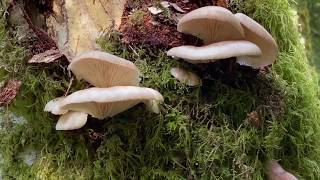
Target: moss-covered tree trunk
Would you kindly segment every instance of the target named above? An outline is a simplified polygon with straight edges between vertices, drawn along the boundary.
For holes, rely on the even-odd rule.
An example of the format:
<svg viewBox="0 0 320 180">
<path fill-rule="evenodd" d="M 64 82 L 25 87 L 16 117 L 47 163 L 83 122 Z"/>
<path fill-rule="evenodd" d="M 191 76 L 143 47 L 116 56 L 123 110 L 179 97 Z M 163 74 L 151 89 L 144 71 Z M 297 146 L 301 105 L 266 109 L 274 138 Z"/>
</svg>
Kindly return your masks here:
<svg viewBox="0 0 320 180">
<path fill-rule="evenodd" d="M 3 82 L 10 79 L 16 79 L 22 82 L 19 94 L 10 105 L 1 108 L 0 131 L 1 176 L 5 179 L 15 178 L 20 179 L 262 179 L 266 177 L 264 169 L 265 162 L 271 159 L 277 159 L 283 167 L 302 179 L 319 179 L 320 171 L 320 131 L 319 122 L 320 116 L 318 80 L 308 61 L 305 51 L 300 41 L 300 35 L 293 19 L 292 8 L 287 0 L 248 0 L 244 1 L 233 1 L 229 8 L 234 12 L 243 12 L 262 24 L 275 38 L 279 46 L 280 53 L 275 64 L 263 72 L 231 64 L 235 71 L 229 71 L 230 64 L 223 61 L 205 66 L 193 66 L 166 56 L 167 47 L 163 43 L 165 38 L 169 38 L 171 33 L 179 36 L 174 43 L 197 43 L 193 39 L 180 34 L 174 29 L 176 20 L 172 9 L 154 18 L 145 8 L 150 2 L 134 1 L 127 7 L 126 22 L 134 23 L 117 31 L 110 31 L 97 40 L 102 50 L 122 57 L 134 62 L 142 73 L 142 86 L 156 88 L 165 98 L 160 114 L 156 115 L 148 112 L 140 105 L 112 118 L 102 121 L 91 118 L 86 126 L 79 130 L 67 132 L 54 131 L 54 126 L 58 118 L 42 111 L 45 105 L 51 99 L 64 95 L 70 83 L 70 78 L 67 68 L 68 61 L 59 61 L 47 64 L 28 64 L 27 60 L 31 58 L 30 45 L 18 33 L 21 27 L 12 26 L 8 21 L 7 7 L 14 8 L 13 4 L 6 6 L 2 1 L 0 31 L 0 77 Z M 145 18 L 152 18 L 158 22 L 167 24 L 168 30 L 163 28 L 162 38 L 151 41 L 125 41 L 126 35 L 124 29 L 131 28 L 132 32 L 139 33 L 139 28 L 144 26 Z M 196 71 L 203 79 L 203 87 L 188 87 L 171 77 L 170 68 L 180 66 Z M 82 81 L 75 81 L 70 88 L 70 93 L 89 86 Z M 26 161 L 25 156 L 31 152 L 32 161 Z M 23 117 L 24 121 L 15 124 L 17 117 Z M 208 4 L 195 2 L 194 8 Z M 147 33 L 160 33 L 149 28 Z M 142 34 L 146 37 L 155 37 L 149 34 Z"/>
</svg>

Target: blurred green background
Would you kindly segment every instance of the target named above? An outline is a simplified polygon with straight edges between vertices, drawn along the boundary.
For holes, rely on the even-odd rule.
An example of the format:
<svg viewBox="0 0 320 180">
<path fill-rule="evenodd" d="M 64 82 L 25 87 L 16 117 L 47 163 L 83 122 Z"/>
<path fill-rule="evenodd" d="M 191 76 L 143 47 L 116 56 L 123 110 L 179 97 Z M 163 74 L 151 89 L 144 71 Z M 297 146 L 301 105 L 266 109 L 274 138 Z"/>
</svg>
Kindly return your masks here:
<svg viewBox="0 0 320 180">
<path fill-rule="evenodd" d="M 320 0 L 295 0 L 297 1 L 293 2 L 297 9 L 297 10 L 299 17 L 299 22 L 301 25 L 300 31 L 305 39 L 305 45 L 307 50 L 308 56 L 311 61 L 315 66 L 316 67 L 318 72 L 320 73 Z"/>
</svg>

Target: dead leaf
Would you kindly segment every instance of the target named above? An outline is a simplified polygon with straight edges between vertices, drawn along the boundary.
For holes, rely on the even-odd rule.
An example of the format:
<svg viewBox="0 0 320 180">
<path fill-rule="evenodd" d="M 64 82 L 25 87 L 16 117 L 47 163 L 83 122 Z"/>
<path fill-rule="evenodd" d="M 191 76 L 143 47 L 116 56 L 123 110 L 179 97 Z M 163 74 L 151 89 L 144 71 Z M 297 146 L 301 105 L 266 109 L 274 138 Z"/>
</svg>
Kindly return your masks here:
<svg viewBox="0 0 320 180">
<path fill-rule="evenodd" d="M 9 105 L 13 100 L 16 96 L 23 82 L 13 79 L 7 82 L 5 86 L 0 89 L 0 106 L 2 106 Z"/>
<path fill-rule="evenodd" d="M 229 1 L 230 0 L 217 0 L 216 3 L 216 5 L 222 7 L 227 8 Z"/>
<path fill-rule="evenodd" d="M 258 113 L 259 112 L 254 111 L 252 112 L 247 115 L 247 119 L 246 119 L 248 123 L 256 127 L 257 128 L 261 128 L 262 126 L 262 121 Z"/>
<path fill-rule="evenodd" d="M 159 3 L 161 4 L 160 5 L 164 8 L 169 8 L 171 5 L 172 4 L 167 1 L 163 1 Z"/>
<path fill-rule="evenodd" d="M 181 13 L 185 13 L 187 11 L 185 11 L 175 3 L 170 3 L 171 6 L 177 11 Z"/>
<path fill-rule="evenodd" d="M 153 6 L 148 8 L 149 12 L 153 14 L 154 15 L 156 15 L 161 13 L 164 11 L 161 9 Z"/>
<path fill-rule="evenodd" d="M 148 8 L 149 11 L 154 15 L 155 15 L 159 14 L 163 12 L 163 9 L 162 8 L 168 9 L 171 5 L 172 4 L 167 1 L 162 1 L 161 0 L 160 5 L 163 7 L 161 8 L 154 6 Z"/>
<path fill-rule="evenodd" d="M 55 61 L 63 57 L 64 57 L 64 55 L 60 53 L 60 51 L 56 49 L 52 49 L 48 50 L 42 53 L 34 55 L 28 62 L 29 63 L 50 63 Z"/>
</svg>

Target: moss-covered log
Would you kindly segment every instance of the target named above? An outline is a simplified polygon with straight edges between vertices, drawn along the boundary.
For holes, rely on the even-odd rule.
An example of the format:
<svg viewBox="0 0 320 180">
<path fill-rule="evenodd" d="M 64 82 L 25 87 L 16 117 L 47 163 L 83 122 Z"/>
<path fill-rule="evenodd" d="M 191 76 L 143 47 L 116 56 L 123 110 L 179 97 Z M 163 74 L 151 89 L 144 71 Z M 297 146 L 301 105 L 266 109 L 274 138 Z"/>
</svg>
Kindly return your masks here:
<svg viewBox="0 0 320 180">
<path fill-rule="evenodd" d="M 23 83 L 19 95 L 11 105 L 1 109 L 0 134 L 0 147 L 2 176 L 6 179 L 14 178 L 21 179 L 229 179 L 265 179 L 265 161 L 272 159 L 279 160 L 283 167 L 298 177 L 306 179 L 320 179 L 320 131 L 319 122 L 320 116 L 318 79 L 313 69 L 309 64 L 304 48 L 300 43 L 300 35 L 293 20 L 292 8 L 287 0 L 247 0 L 233 6 L 233 11 L 244 12 L 259 22 L 271 32 L 279 45 L 280 53 L 276 63 L 269 71 L 259 72 L 246 68 L 235 66 L 236 70 L 230 72 L 229 67 L 221 63 L 210 65 L 210 71 L 205 67 L 196 67 L 171 59 L 165 55 L 165 50 L 144 45 L 140 46 L 129 46 L 121 43 L 119 32 L 111 32 L 97 41 L 104 50 L 135 62 L 143 74 L 142 85 L 156 89 L 164 95 L 165 101 L 159 115 L 155 115 L 138 106 L 124 113 L 105 121 L 91 119 L 83 129 L 70 132 L 55 131 L 54 127 L 57 117 L 43 112 L 44 105 L 50 100 L 64 94 L 69 85 L 69 77 L 64 62 L 41 65 L 26 64 L 30 55 L 14 33 L 9 33 L 6 16 L 2 15 L 0 26 L 0 56 L 1 80 L 18 79 Z M 175 80 L 170 74 L 170 69 L 177 65 L 194 69 L 200 73 L 205 79 L 202 87 L 190 88 Z M 36 159 L 31 163 L 26 163 L 22 154 L 30 149 L 36 151 Z M 81 81 L 71 85 L 70 93 L 87 85 Z M 23 116 L 26 122 L 14 124 L 16 116 Z M 6 14 L 3 8 L 0 14 Z"/>
</svg>

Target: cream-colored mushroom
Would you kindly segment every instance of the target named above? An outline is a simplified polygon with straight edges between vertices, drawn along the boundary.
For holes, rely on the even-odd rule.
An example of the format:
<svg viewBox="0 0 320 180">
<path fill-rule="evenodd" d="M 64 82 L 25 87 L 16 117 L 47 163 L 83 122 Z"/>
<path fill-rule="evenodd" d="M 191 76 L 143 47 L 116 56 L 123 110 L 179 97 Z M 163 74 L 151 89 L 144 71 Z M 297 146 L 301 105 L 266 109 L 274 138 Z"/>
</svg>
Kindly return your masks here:
<svg viewBox="0 0 320 180">
<path fill-rule="evenodd" d="M 225 41 L 219 42 L 205 46 L 200 47 L 190 46 L 182 46 L 173 48 L 168 51 L 167 54 L 169 56 L 177 57 L 185 59 L 188 62 L 194 64 L 213 62 L 220 59 L 226 59 L 231 57 L 254 56 L 260 56 L 262 52 L 258 46 L 248 41 L 238 40 L 240 41 Z"/>
<path fill-rule="evenodd" d="M 60 105 L 61 109 L 69 111 L 73 111 L 82 112 L 89 114 L 98 119 L 103 119 L 107 117 L 111 117 L 124 111 L 142 102 L 149 101 L 163 101 L 162 95 L 157 91 L 149 88 L 145 88 L 132 86 L 114 86 L 116 87 L 104 88 L 91 88 L 83 90 L 78 91 L 68 96 L 62 101 Z"/>
<path fill-rule="evenodd" d="M 200 86 L 202 85 L 202 81 L 199 76 L 193 73 L 182 68 L 172 68 L 170 71 L 172 76 L 179 80 L 180 82 L 185 83 L 189 86 Z"/>
<path fill-rule="evenodd" d="M 85 124 L 86 124 L 88 115 L 87 113 L 71 111 L 66 113 L 62 115 L 61 115 L 56 125 L 56 130 L 73 130 L 82 128 Z"/>
<path fill-rule="evenodd" d="M 62 110 L 60 105 L 62 101 L 65 97 L 61 97 L 54 99 L 48 102 L 45 107 L 44 110 L 46 112 L 50 112 L 55 115 L 60 115 L 64 114 L 68 112 L 67 110 Z"/>
<path fill-rule="evenodd" d="M 245 34 L 245 39 L 249 41 L 258 45 L 262 52 L 262 55 L 260 56 L 251 57 L 250 55 L 237 58 L 237 62 L 240 64 L 250 66 L 254 68 L 260 68 L 271 64 L 276 60 L 278 53 L 278 47 L 276 42 L 270 33 L 262 26 L 251 18 L 246 15 L 241 13 L 238 13 L 234 15 L 240 22 L 243 27 Z"/>
<path fill-rule="evenodd" d="M 209 44 L 222 41 L 231 40 L 239 40 L 244 39 L 244 32 L 238 19 L 234 17 L 234 14 L 228 10 L 224 8 L 216 6 L 206 6 L 192 11 L 185 15 L 179 20 L 177 28 L 179 32 L 189 34 L 197 37 L 203 40 L 205 44 Z"/>
<path fill-rule="evenodd" d="M 296 177 L 282 168 L 279 163 L 274 160 L 270 160 L 272 161 L 267 162 L 267 167 L 266 167 L 268 179 L 271 180 L 299 180 Z"/>
<path fill-rule="evenodd" d="M 44 110 L 46 112 L 50 112 L 53 114 L 57 115 L 61 115 L 56 125 L 56 130 L 71 130 L 78 129 L 82 127 L 86 124 L 88 115 L 87 113 L 79 112 L 64 110 L 61 108 L 61 104 L 65 97 L 61 97 L 54 99 L 47 103 Z"/>
<path fill-rule="evenodd" d="M 68 68 L 75 74 L 78 79 L 83 79 L 95 86 L 98 87 L 124 86 L 138 86 L 140 80 L 139 76 L 140 74 L 138 69 L 132 62 L 116 56 L 104 52 L 96 51 L 90 51 L 81 54 L 75 57 L 70 64 Z"/>
</svg>

